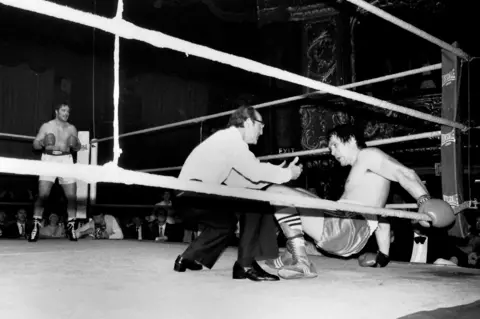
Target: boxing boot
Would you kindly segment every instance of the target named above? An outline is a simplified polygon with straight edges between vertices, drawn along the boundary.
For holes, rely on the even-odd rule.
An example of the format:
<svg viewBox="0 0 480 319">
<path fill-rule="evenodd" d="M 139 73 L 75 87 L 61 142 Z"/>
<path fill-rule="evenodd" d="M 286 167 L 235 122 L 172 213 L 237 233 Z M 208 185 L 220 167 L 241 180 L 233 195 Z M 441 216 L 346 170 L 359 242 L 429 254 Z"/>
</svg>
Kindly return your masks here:
<svg viewBox="0 0 480 319">
<path fill-rule="evenodd" d="M 275 269 L 279 269 L 287 265 L 291 265 L 292 263 L 292 256 L 290 252 L 286 249 L 280 256 L 274 259 L 270 259 L 265 261 L 265 265 L 266 265 L 271 268 Z"/>
<path fill-rule="evenodd" d="M 274 259 L 270 259 L 265 261 L 265 265 L 266 265 L 271 268 L 275 269 L 279 269 L 285 266 L 293 264 L 292 263 L 292 254 L 286 249 L 280 256 Z M 309 241 L 305 241 L 306 252 L 308 256 L 314 255 L 315 256 L 324 256 L 318 250 L 314 244 Z"/>
<path fill-rule="evenodd" d="M 291 256 L 291 262 L 279 269 L 278 274 L 280 278 L 287 279 L 314 278 L 318 276 L 315 268 L 308 258 L 302 230 L 293 229 L 285 223 L 281 223 L 280 225 L 287 239 L 286 245 L 286 249 Z M 285 259 L 286 262 L 288 259 Z"/>
<path fill-rule="evenodd" d="M 41 226 L 41 219 L 39 218 L 34 218 L 32 231 L 31 232 L 28 236 L 28 241 L 31 242 L 35 242 L 38 240 Z"/>
<path fill-rule="evenodd" d="M 71 219 L 73 220 L 69 220 L 67 224 L 66 234 L 69 240 L 72 241 L 77 241 L 77 236 L 75 227 L 76 221 L 75 219 Z"/>
</svg>

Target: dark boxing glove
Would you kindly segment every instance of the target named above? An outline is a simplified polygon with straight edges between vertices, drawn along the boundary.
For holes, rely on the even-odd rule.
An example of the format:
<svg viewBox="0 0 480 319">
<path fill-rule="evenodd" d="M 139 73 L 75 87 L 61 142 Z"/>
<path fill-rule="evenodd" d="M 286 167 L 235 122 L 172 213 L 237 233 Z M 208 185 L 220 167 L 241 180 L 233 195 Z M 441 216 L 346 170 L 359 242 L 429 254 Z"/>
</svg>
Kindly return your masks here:
<svg viewBox="0 0 480 319">
<path fill-rule="evenodd" d="M 80 142 L 77 136 L 71 135 L 67 140 L 67 144 L 69 148 L 75 151 L 79 150 L 81 147 L 81 146 Z"/>
<path fill-rule="evenodd" d="M 417 201 L 419 209 L 418 211 L 419 213 L 428 215 L 432 219 L 431 223 L 433 227 L 440 228 L 446 227 L 452 224 L 455 220 L 455 215 L 453 210 L 451 206 L 446 202 L 440 199 L 433 199 L 428 195 L 422 195 Z M 420 223 L 423 225 L 425 223 Z"/>
<path fill-rule="evenodd" d="M 383 268 L 383 267 L 387 266 L 390 260 L 388 256 L 379 251 L 375 254 L 376 253 L 366 253 L 362 255 L 358 258 L 358 262 L 360 266 L 365 267 L 372 267 L 376 268 L 379 267 Z"/>
<path fill-rule="evenodd" d="M 55 135 L 51 133 L 48 134 L 47 133 L 42 142 L 42 143 L 44 147 L 53 146 L 55 145 L 56 141 Z"/>
</svg>

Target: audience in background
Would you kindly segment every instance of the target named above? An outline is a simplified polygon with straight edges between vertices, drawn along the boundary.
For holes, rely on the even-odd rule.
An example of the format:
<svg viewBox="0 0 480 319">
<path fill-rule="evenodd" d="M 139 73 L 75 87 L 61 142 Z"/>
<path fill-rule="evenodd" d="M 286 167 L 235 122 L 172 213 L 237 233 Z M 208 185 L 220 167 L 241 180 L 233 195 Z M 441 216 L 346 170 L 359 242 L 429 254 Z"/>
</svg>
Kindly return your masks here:
<svg viewBox="0 0 480 319">
<path fill-rule="evenodd" d="M 1 210 L 0 211 L 0 237 L 1 239 L 4 235 L 4 231 L 6 219 L 7 216 L 5 211 Z"/>
<path fill-rule="evenodd" d="M 92 218 L 85 224 L 77 229 L 77 238 L 90 237 L 94 239 L 103 239 L 120 240 L 124 238 L 123 232 L 116 219 L 116 218 L 111 215 L 106 215 L 98 211 L 94 210 L 92 214 Z"/>
<path fill-rule="evenodd" d="M 30 234 L 29 233 L 33 227 L 33 224 L 27 220 L 27 212 L 25 208 L 21 208 L 16 211 L 15 217 L 15 221 L 8 223 L 7 224 L 3 233 L 3 237 L 13 239 L 22 238 L 26 238 L 26 234 Z"/>
<path fill-rule="evenodd" d="M 480 268 L 480 217 L 477 211 L 469 211 L 474 217 L 469 220 L 471 227 L 471 235 L 460 244 L 453 238 L 448 236 L 447 229 L 422 228 L 418 223 L 407 219 L 391 218 L 392 243 L 390 253 L 390 257 L 392 261 L 435 264 L 476 268 Z M 183 223 L 177 216 L 171 197 L 171 192 L 167 190 L 163 194 L 163 200 L 156 204 L 153 210 L 147 215 L 137 214 L 131 217 L 125 215 L 126 222 L 121 225 L 113 215 L 100 213 L 94 210 L 91 219 L 77 229 L 78 238 L 87 237 L 97 239 L 128 239 L 164 242 L 190 242 L 201 229 L 201 225 L 192 225 Z M 27 234 L 31 231 L 32 223 L 27 217 L 27 211 L 24 207 L 16 209 L 14 217 L 9 213 L 10 209 L 1 209 L 0 210 L 0 238 L 7 239 L 25 239 Z M 40 230 L 40 237 L 45 238 L 66 238 L 64 225 L 62 221 L 66 212 L 66 207 L 64 201 L 55 199 L 56 205 L 48 207 L 51 213 L 46 224 Z M 18 197 L 10 190 L 3 188 L 0 192 L 0 202 L 13 202 Z M 402 197 L 396 193 L 391 198 L 391 203 L 404 203 Z M 319 255 L 318 251 L 313 247 L 309 247 L 309 254 Z M 31 191 L 27 191 L 24 197 L 33 200 Z M 365 249 L 376 249 L 368 245 Z"/>
<path fill-rule="evenodd" d="M 51 213 L 48 218 L 48 223 L 42 227 L 41 226 L 40 233 L 40 238 L 46 239 L 51 238 L 65 238 L 66 235 L 65 232 L 64 224 L 60 223 L 60 219 L 58 215 L 54 213 Z"/>
<path fill-rule="evenodd" d="M 146 224 L 142 222 L 144 221 L 138 216 L 134 216 L 131 220 L 132 221 L 127 222 L 124 227 L 125 227 L 124 235 L 125 239 L 147 240 L 149 239 L 148 236 L 148 232 L 146 228 Z"/>
</svg>

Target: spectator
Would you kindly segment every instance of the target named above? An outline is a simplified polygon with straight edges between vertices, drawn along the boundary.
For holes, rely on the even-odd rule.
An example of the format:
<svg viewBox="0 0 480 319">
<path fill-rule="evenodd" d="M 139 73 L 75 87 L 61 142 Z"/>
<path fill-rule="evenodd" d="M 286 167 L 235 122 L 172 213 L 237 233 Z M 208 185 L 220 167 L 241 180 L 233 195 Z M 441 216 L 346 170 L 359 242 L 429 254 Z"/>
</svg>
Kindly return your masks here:
<svg viewBox="0 0 480 319">
<path fill-rule="evenodd" d="M 48 225 L 45 226 L 40 229 L 40 238 L 65 238 L 65 231 L 64 224 L 60 224 L 59 221 L 60 220 L 58 215 L 54 213 L 51 213 L 48 219 Z"/>
<path fill-rule="evenodd" d="M 138 216 L 134 216 L 131 221 L 125 225 L 126 230 L 125 233 L 125 238 L 132 239 L 143 240 L 148 239 L 148 231 L 145 224 L 143 223 L 142 219 Z"/>
<path fill-rule="evenodd" d="M 123 232 L 116 219 L 116 218 L 111 215 L 105 214 L 98 212 L 94 211 L 92 218 L 89 222 L 85 224 L 81 227 L 77 229 L 77 238 L 89 236 L 95 239 L 113 239 L 120 240 L 124 238 Z"/>
<path fill-rule="evenodd" d="M 23 208 L 19 208 L 15 216 L 16 220 L 12 222 L 7 224 L 5 228 L 4 235 L 5 238 L 12 238 L 10 239 L 19 238 L 26 238 L 26 234 L 30 233 L 33 227 L 32 223 L 27 222 L 27 211 Z"/>
<path fill-rule="evenodd" d="M 6 212 L 2 210 L 0 210 L 0 238 L 4 237 L 3 236 L 4 231 L 5 227 L 6 219 Z"/>
<path fill-rule="evenodd" d="M 160 207 L 166 210 L 167 215 L 166 213 L 167 220 L 166 218 L 166 223 L 171 225 L 175 224 L 179 222 L 179 218 L 175 213 L 172 203 L 171 199 L 171 195 L 170 191 L 165 191 L 163 194 L 163 200 L 155 205 L 156 207 Z"/>
<path fill-rule="evenodd" d="M 413 221 L 407 221 L 400 223 L 396 223 L 396 227 L 392 228 L 393 234 L 390 256 L 391 260 L 419 263 L 456 265 L 463 266 L 467 266 L 467 255 L 456 246 L 454 240 L 449 237 L 446 229 L 425 228 Z"/>
</svg>

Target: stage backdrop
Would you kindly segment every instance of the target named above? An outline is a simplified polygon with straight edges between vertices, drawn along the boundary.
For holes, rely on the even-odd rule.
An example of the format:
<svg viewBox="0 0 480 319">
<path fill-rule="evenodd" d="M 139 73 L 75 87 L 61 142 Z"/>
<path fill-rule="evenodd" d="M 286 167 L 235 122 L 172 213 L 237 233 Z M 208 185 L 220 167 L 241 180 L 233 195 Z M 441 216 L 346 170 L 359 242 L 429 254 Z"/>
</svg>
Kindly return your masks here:
<svg viewBox="0 0 480 319">
<path fill-rule="evenodd" d="M 36 72 L 26 65 L 22 64 L 17 66 L 0 66 L 0 132 L 20 135 L 35 136 L 41 124 L 51 119 L 53 112 L 54 80 L 54 74 L 53 70 L 47 70 L 40 72 Z M 32 152 L 32 140 L 25 141 L 11 140 L 0 138 L 0 156 L 4 156 L 31 159 L 39 156 Z"/>
</svg>

